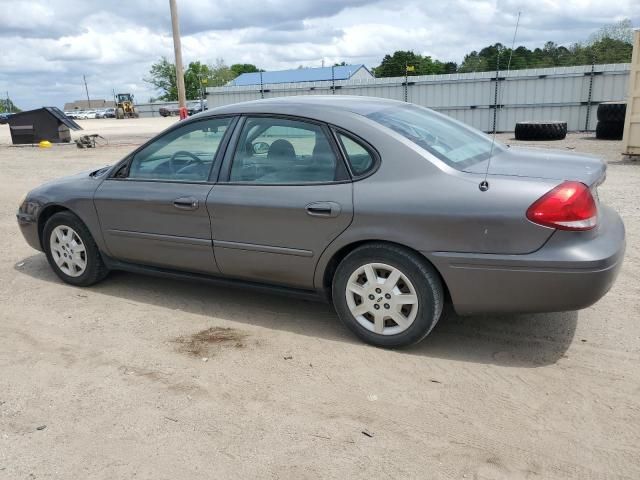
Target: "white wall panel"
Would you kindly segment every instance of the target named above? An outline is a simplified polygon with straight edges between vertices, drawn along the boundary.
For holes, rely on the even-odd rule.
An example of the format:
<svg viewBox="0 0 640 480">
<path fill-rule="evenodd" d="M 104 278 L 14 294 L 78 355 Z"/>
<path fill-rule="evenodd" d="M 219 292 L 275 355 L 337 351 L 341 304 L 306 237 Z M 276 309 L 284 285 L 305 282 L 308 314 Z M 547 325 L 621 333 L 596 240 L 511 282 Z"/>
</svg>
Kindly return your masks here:
<svg viewBox="0 0 640 480">
<path fill-rule="evenodd" d="M 503 106 L 499 110 L 496 128 L 500 131 L 513 131 L 517 121 L 534 120 L 560 120 L 568 122 L 569 131 L 585 130 L 589 98 L 589 88 L 591 83 L 591 108 L 588 130 L 595 129 L 597 103 L 605 101 L 626 99 L 630 64 L 594 65 L 583 66 L 520 70 L 499 73 L 498 104 Z M 405 101 L 405 90 L 409 102 L 432 108 L 485 131 L 492 131 L 496 81 L 494 71 L 476 73 L 421 76 L 410 76 L 406 88 L 404 77 L 335 81 L 335 94 L 372 96 Z M 260 85 L 252 86 L 207 88 L 208 108 L 261 98 Z M 320 95 L 331 94 L 331 81 L 263 85 L 263 98 L 298 95 Z"/>
</svg>

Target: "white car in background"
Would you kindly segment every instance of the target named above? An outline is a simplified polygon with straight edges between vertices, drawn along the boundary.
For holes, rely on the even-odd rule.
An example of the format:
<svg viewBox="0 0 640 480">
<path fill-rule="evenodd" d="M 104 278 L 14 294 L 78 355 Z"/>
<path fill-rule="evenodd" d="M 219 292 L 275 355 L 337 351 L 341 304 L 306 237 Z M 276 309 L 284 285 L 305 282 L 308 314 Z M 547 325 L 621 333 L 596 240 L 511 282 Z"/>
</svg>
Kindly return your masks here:
<svg viewBox="0 0 640 480">
<path fill-rule="evenodd" d="M 89 110 L 84 112 L 85 115 L 84 118 L 89 119 L 93 119 L 97 118 L 97 111 L 95 110 Z"/>
</svg>

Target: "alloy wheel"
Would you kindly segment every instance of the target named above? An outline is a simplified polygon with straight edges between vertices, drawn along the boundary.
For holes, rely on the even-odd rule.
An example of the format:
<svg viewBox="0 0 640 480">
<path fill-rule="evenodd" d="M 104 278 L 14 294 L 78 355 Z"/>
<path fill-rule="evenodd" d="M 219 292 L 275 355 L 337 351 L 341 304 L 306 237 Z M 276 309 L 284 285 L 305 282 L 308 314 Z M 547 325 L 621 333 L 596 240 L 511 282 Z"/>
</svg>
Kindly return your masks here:
<svg viewBox="0 0 640 480">
<path fill-rule="evenodd" d="M 419 308 L 417 291 L 407 276 L 397 268 L 383 263 L 370 263 L 361 266 L 352 273 L 346 285 L 346 298 L 348 307 L 352 315 L 361 326 L 372 332 L 382 335 L 396 335 L 408 329 L 415 320 Z"/>
<path fill-rule="evenodd" d="M 73 277 L 78 277 L 85 272 L 87 265 L 87 256 L 85 246 L 82 240 L 75 230 L 68 226 L 64 225 L 58 225 L 52 231 L 50 237 L 50 249 L 52 257 L 58 268 L 67 275 Z"/>
</svg>

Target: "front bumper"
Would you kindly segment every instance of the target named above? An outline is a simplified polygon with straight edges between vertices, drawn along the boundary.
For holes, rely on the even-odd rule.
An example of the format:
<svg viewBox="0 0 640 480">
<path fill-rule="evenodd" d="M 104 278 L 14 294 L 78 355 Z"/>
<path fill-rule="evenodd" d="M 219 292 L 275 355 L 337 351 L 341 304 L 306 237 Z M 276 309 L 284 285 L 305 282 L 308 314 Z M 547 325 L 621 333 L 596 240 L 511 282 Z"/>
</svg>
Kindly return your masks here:
<svg viewBox="0 0 640 480">
<path fill-rule="evenodd" d="M 578 310 L 592 305 L 605 295 L 613 284 L 621 267 L 625 249 L 625 231 L 623 222 L 615 211 L 601 204 L 599 225 L 594 231 L 586 232 L 556 231 L 540 249 L 530 254 L 517 255 L 478 254 L 442 252 L 424 253 L 441 274 L 449 290 L 454 308 L 458 314 L 548 312 Z"/>
<path fill-rule="evenodd" d="M 29 245 L 36 250 L 43 251 L 40 240 L 39 235 L 37 219 L 37 213 L 28 213 L 24 207 L 21 208 L 17 215 L 17 219 L 20 230 L 23 236 Z"/>
</svg>

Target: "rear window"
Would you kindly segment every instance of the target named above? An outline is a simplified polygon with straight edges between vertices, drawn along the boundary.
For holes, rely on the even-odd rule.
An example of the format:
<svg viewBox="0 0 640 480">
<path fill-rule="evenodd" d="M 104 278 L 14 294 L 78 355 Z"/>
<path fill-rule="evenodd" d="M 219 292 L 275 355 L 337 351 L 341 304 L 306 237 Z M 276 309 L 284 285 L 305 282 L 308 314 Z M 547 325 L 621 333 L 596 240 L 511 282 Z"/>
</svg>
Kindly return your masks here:
<svg viewBox="0 0 640 480">
<path fill-rule="evenodd" d="M 386 108 L 366 115 L 370 119 L 395 131 L 454 168 L 461 169 L 488 159 L 492 154 L 496 154 L 504 150 L 504 146 L 497 142 L 492 146 L 493 140 L 483 133 L 448 117 L 425 108 L 413 105 L 403 105 Z"/>
</svg>

